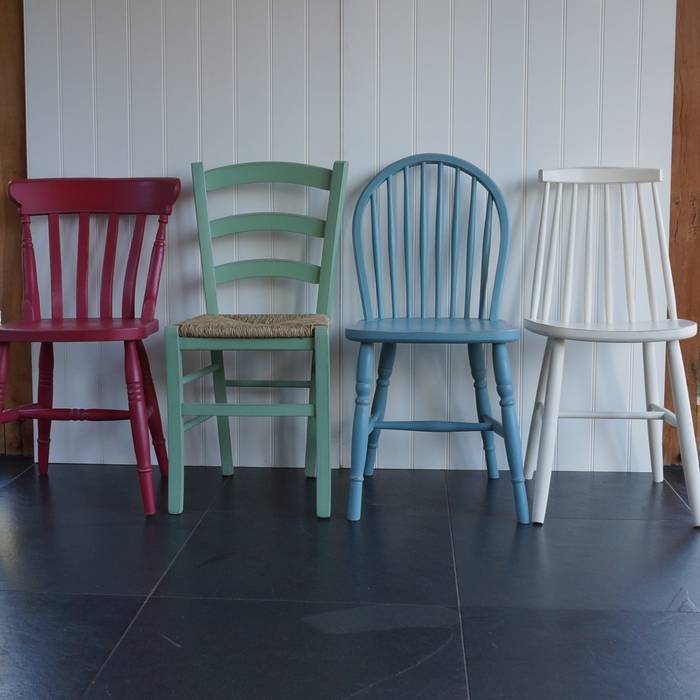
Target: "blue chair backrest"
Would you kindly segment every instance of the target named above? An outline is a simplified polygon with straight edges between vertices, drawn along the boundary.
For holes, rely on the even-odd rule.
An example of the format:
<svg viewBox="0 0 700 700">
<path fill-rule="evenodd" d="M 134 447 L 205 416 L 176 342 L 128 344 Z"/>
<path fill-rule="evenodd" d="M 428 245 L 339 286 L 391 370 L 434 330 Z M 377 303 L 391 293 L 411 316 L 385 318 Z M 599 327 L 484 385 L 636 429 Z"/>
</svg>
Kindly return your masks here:
<svg viewBox="0 0 700 700">
<path fill-rule="evenodd" d="M 364 188 L 355 207 L 353 222 L 353 240 L 356 266 L 365 319 L 415 317 L 435 317 L 497 319 L 509 247 L 509 234 L 507 210 L 501 190 L 489 176 L 471 163 L 449 155 L 429 153 L 406 157 L 382 169 Z M 491 252 L 494 204 L 500 231 L 495 269 Z M 363 222 L 369 204 L 371 245 L 364 245 Z M 477 236 L 481 236 L 479 275 L 474 276 Z M 417 256 L 418 262 L 416 287 L 415 262 Z M 419 205 L 416 217 L 414 201 Z M 396 237 L 401 227 L 404 235 Z M 387 221 L 385 226 L 380 225 L 380 219 Z"/>
</svg>

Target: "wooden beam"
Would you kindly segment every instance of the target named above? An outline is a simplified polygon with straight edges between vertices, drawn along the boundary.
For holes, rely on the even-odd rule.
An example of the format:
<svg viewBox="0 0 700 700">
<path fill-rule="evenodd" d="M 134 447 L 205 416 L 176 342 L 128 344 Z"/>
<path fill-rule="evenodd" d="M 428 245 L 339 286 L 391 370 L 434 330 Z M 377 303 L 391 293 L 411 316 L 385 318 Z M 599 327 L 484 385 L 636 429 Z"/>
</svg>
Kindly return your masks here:
<svg viewBox="0 0 700 700">
<path fill-rule="evenodd" d="M 675 283 L 679 317 L 700 321 L 700 284 L 698 280 L 700 269 L 700 157 L 700 73 L 700 2 L 696 0 L 677 0 L 675 64 L 670 226 L 670 255 Z M 697 377 L 700 366 L 700 341 L 697 337 L 681 343 L 697 433 L 698 419 L 697 394 L 698 386 Z M 666 428 L 664 435 L 664 460 L 666 464 L 681 462 L 676 430 Z M 667 406 L 671 403 L 670 385 L 666 383 Z"/>
<path fill-rule="evenodd" d="M 20 233 L 19 220 L 15 206 L 7 197 L 5 187 L 10 178 L 26 176 L 26 159 L 23 18 L 22 0 L 0 0 L 0 117 L 0 183 L 3 191 L 0 195 L 0 269 L 2 276 L 0 283 L 0 309 L 3 321 L 19 320 L 21 311 Z M 29 346 L 23 344 L 14 344 L 11 353 L 7 406 L 31 403 L 31 362 Z M 0 431 L 0 453 L 9 454 L 31 455 L 33 451 L 31 420 L 18 423 L 6 423 Z"/>
</svg>

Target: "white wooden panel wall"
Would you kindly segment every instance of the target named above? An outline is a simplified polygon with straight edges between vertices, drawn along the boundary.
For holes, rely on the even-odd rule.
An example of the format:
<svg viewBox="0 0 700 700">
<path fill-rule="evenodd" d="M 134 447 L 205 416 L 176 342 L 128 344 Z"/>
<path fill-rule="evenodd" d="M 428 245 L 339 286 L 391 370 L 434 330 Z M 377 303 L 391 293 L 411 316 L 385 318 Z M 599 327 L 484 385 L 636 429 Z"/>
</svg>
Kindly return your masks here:
<svg viewBox="0 0 700 700">
<path fill-rule="evenodd" d="M 514 238 L 502 314 L 518 324 L 527 308 L 540 195 L 535 179 L 538 168 L 590 164 L 661 166 L 670 172 L 675 3 L 670 0 L 99 0 L 25 0 L 28 154 L 30 175 L 178 175 L 184 190 L 172 219 L 158 313 L 163 325 L 203 311 L 189 167 L 191 160 L 203 159 L 206 167 L 255 159 L 300 160 L 328 166 L 340 156 L 350 162 L 349 196 L 339 263 L 333 336 L 333 460 L 347 467 L 353 406 L 355 347 L 342 339 L 341 328 L 361 316 L 352 257 L 349 222 L 360 187 L 378 168 L 404 155 L 427 150 L 452 152 L 486 169 L 503 188 L 509 207 Z M 464 348 L 406 348 L 399 351 L 387 413 L 397 418 L 469 419 L 474 416 L 472 384 Z M 641 355 L 627 347 L 571 347 L 563 400 L 566 408 L 610 409 L 642 406 Z M 560 428 L 558 468 L 648 470 L 645 429 L 625 423 L 564 422 Z M 62 404 L 125 405 L 120 349 L 109 345 L 60 347 L 56 356 L 56 402 Z M 378 465 L 402 468 L 482 468 L 480 436 L 384 433 Z M 302 465 L 305 423 L 296 419 L 234 419 L 234 457 L 243 465 Z M 53 429 L 53 461 L 133 462 L 128 425 L 60 424 Z M 313 295 L 292 283 L 253 281 L 224 291 L 222 308 L 234 312 L 286 311 L 313 304 Z M 323 199 L 312 193 L 301 201 L 286 188 L 264 188 L 239 196 L 224 193 L 213 202 L 214 212 L 267 208 L 313 213 L 323 210 Z M 297 250 L 284 235 L 252 234 L 221 242 L 216 251 L 220 259 L 278 255 L 311 259 L 316 253 L 312 241 Z M 515 389 L 525 436 L 543 343 L 528 334 L 512 349 Z M 301 360 L 257 354 L 229 358 L 229 372 L 266 377 L 305 371 Z M 217 463 L 216 432 L 212 423 L 188 433 L 187 460 L 192 463 Z M 164 406 L 164 361 L 161 335 L 148 343 Z M 193 388 L 193 396 L 208 397 L 209 387 Z M 46 280 L 46 264 L 40 261 L 40 277 Z"/>
</svg>

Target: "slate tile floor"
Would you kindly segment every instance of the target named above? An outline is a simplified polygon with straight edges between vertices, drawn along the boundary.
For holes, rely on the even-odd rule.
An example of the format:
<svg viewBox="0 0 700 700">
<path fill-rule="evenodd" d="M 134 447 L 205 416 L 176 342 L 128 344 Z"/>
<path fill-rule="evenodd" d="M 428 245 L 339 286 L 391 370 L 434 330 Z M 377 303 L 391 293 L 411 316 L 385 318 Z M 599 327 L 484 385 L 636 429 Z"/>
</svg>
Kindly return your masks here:
<svg viewBox="0 0 700 700">
<path fill-rule="evenodd" d="M 313 518 L 314 488 L 300 470 L 239 469 L 233 479 L 223 480 L 215 468 L 187 469 L 187 512 L 179 518 L 166 515 L 166 484 L 159 483 L 159 516 L 143 518 L 133 468 L 54 465 L 47 481 L 26 464 L 0 459 L 0 698 L 320 698 L 483 699 L 700 698 L 700 532 L 692 530 L 680 473 L 672 468 L 664 485 L 652 485 L 649 475 L 559 473 L 553 479 L 548 522 L 543 528 L 515 525 L 508 477 L 489 483 L 482 472 L 382 471 L 367 482 L 363 521 L 352 525 L 343 519 L 348 471 L 334 473 L 334 516 L 327 522 Z"/>
</svg>

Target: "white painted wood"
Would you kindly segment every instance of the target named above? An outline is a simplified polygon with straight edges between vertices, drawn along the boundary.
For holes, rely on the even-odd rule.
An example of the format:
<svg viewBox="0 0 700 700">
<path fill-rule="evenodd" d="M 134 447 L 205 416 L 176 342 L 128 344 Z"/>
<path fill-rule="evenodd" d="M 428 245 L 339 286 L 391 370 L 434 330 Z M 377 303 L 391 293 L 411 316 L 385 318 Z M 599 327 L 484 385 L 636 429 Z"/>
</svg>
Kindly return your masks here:
<svg viewBox="0 0 700 700">
<path fill-rule="evenodd" d="M 694 336 L 697 332 L 697 325 L 694 321 L 669 319 L 654 321 L 639 321 L 633 324 L 629 323 L 619 323 L 615 324 L 599 323 L 585 324 L 539 321 L 525 318 L 524 324 L 525 328 L 533 332 L 549 337 L 563 338 L 567 339 L 603 343 L 629 343 L 666 341 L 672 339 L 686 339 Z"/>
<path fill-rule="evenodd" d="M 340 155 L 350 161 L 349 192 L 338 273 L 333 342 L 334 461 L 348 465 L 356 345 L 340 339 L 342 327 L 361 317 L 348 223 L 360 187 L 382 164 L 427 147 L 450 151 L 486 169 L 501 186 L 508 201 L 513 242 L 502 315 L 516 325 L 528 311 L 542 194 L 537 169 L 555 170 L 579 164 L 670 168 L 675 8 L 665 0 L 568 1 L 452 0 L 292 0 L 145 0 L 129 3 L 25 0 L 29 174 L 180 175 L 185 187 L 171 224 L 157 316 L 163 325 L 202 309 L 188 163 L 201 157 L 207 166 L 254 158 L 291 157 L 328 166 Z M 463 348 L 441 349 L 417 358 L 409 348 L 400 348 L 386 417 L 474 419 L 473 389 Z M 566 354 L 578 372 L 566 374 L 561 410 L 642 410 L 646 404 L 642 381 L 630 381 L 642 368 L 642 353 L 607 356 L 609 348 L 573 343 Z M 619 440 L 620 424 L 586 421 L 561 421 L 555 468 L 649 469 L 644 425 L 633 426 L 627 440 Z M 478 469 L 483 464 L 480 440 L 476 434 L 429 437 L 386 433 L 380 445 L 380 467 L 441 466 Z M 242 464 L 298 464 L 303 430 L 293 421 L 232 420 L 234 454 Z M 579 265 L 591 240 L 591 269 L 597 278 L 603 196 L 593 201 L 590 239 L 586 232 L 587 188 L 579 188 L 570 318 L 583 317 L 586 305 L 594 323 L 603 307 L 594 286 L 587 292 Z M 105 406 L 125 406 L 120 347 L 94 348 L 106 369 L 84 395 L 72 392 L 74 374 L 57 349 L 55 401 L 68 404 L 84 399 Z M 522 342 L 510 347 L 522 430 L 527 432 L 544 346 L 542 337 L 527 332 Z M 228 312 L 266 310 L 288 302 L 282 284 L 222 288 L 221 304 Z M 97 449 L 89 461 L 133 462 L 128 424 L 95 427 Z M 649 304 L 639 215 L 631 189 L 628 198 L 637 316 Z M 215 205 L 223 210 L 298 206 L 291 192 L 226 193 Z M 217 241 L 217 254 L 236 259 L 286 250 L 282 236 Z M 215 463 L 218 458 L 214 423 L 188 433 L 188 462 Z M 58 425 L 53 433 L 52 460 L 87 459 L 68 437 L 74 426 Z M 148 343 L 163 406 L 164 370 L 161 334 Z M 553 268 L 552 310 L 562 310 L 566 257 Z M 653 201 L 644 200 L 650 256 L 657 261 L 659 250 Z M 248 358 L 244 374 L 282 372 L 268 357 Z M 627 316 L 624 278 L 613 279 L 615 319 Z M 569 203 L 564 201 L 559 251 L 566 256 L 571 219 Z M 668 214 L 668 181 L 660 181 L 659 218 L 666 225 Z M 658 319 L 663 318 L 664 274 L 654 272 Z M 621 241 L 618 184 L 613 181 L 611 216 L 620 223 L 613 240 Z M 322 211 L 323 199 L 308 195 L 309 212 Z M 663 357 L 656 353 L 657 377 L 660 388 Z M 426 371 L 443 378 L 426 387 Z M 41 255 L 38 270 L 42 282 L 48 278 Z M 37 250 L 44 239 L 37 226 Z"/>
<path fill-rule="evenodd" d="M 661 396 L 658 383 L 656 359 L 656 346 L 646 342 L 643 346 L 643 359 L 645 390 L 647 410 L 655 410 L 655 407 L 661 404 Z M 650 457 L 654 482 L 659 483 L 663 482 L 663 454 L 662 425 L 656 422 L 648 421 L 647 426 Z"/>
<path fill-rule="evenodd" d="M 662 180 L 662 169 L 656 168 L 643 168 L 599 166 L 595 167 L 583 167 L 552 169 L 543 169 L 539 171 L 539 182 L 557 182 L 572 184 L 609 184 L 632 183 L 643 183 L 658 182 Z"/>
</svg>

